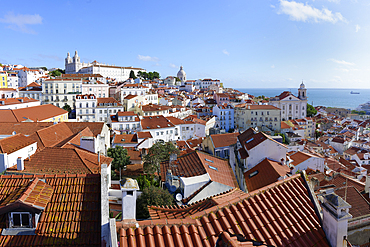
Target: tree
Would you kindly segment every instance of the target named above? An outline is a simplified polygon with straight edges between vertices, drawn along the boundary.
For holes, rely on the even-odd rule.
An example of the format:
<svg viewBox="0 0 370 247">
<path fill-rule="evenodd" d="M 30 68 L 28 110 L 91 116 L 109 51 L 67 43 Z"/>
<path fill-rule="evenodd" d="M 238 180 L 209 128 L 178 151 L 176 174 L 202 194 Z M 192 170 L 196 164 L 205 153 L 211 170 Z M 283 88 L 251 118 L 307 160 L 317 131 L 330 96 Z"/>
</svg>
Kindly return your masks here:
<svg viewBox="0 0 370 247">
<path fill-rule="evenodd" d="M 53 77 L 56 77 L 61 76 L 62 73 L 60 71 L 56 70 L 55 70 L 51 72 L 50 73 L 49 75 Z"/>
<path fill-rule="evenodd" d="M 164 161 L 169 160 L 171 154 L 175 154 L 178 155 L 180 151 L 177 148 L 172 142 L 162 143 L 164 142 L 157 142 L 150 148 L 149 149 L 147 154 L 143 157 L 144 165 L 144 172 L 151 174 L 156 173 L 154 172 L 160 173 L 160 163 Z"/>
<path fill-rule="evenodd" d="M 61 108 L 67 111 L 68 111 L 69 115 L 72 110 L 70 106 L 70 105 L 67 104 L 65 105 Z"/>
<path fill-rule="evenodd" d="M 157 187 L 152 186 L 142 189 L 142 193 L 136 202 L 136 219 L 145 219 L 149 217 L 150 216 L 148 210 L 147 206 L 157 206 L 174 205 L 174 199 L 173 197 L 168 191 Z"/>
<path fill-rule="evenodd" d="M 138 77 L 136 77 L 134 72 L 132 69 L 130 72 L 129 78 L 135 79 Z"/>
<path fill-rule="evenodd" d="M 176 82 L 182 81 L 177 77 L 175 77 Z"/>
<path fill-rule="evenodd" d="M 137 180 L 140 190 L 142 190 L 151 186 L 158 187 L 160 186 L 159 178 L 157 176 L 153 175 L 146 174 L 148 175 L 139 175 L 136 180 Z"/>
<path fill-rule="evenodd" d="M 307 105 L 307 117 L 312 117 L 316 115 L 317 111 L 312 105 L 308 104 Z"/>
<path fill-rule="evenodd" d="M 130 156 L 128 156 L 128 154 L 127 150 L 120 146 L 116 146 L 115 148 L 109 148 L 107 151 L 107 156 L 113 158 L 112 165 L 112 179 L 117 179 L 118 177 L 115 172 L 120 170 L 119 168 L 123 169 L 124 171 L 126 168 L 126 166 L 130 164 Z"/>
</svg>

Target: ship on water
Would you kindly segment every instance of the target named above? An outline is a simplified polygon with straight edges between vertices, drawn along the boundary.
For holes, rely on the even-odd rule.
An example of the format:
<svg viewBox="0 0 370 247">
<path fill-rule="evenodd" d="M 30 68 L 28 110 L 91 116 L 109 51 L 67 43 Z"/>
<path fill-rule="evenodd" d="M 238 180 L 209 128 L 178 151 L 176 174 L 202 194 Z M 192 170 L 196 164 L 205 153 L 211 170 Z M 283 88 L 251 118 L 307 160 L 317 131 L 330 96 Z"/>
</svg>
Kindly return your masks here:
<svg viewBox="0 0 370 247">
<path fill-rule="evenodd" d="M 360 92 L 352 91 L 351 90 L 350 94 L 360 94 Z"/>
</svg>

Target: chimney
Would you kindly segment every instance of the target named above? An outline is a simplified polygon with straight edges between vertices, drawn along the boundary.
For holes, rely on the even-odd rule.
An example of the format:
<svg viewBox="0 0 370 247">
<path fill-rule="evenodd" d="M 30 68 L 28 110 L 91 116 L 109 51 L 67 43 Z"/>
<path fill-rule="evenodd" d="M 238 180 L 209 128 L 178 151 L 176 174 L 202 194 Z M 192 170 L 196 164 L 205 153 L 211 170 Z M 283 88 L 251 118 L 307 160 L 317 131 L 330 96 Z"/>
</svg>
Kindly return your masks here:
<svg viewBox="0 0 370 247">
<path fill-rule="evenodd" d="M 369 193 L 370 191 L 370 175 L 368 174 L 366 175 L 365 190 L 364 188 L 365 193 Z"/>
<path fill-rule="evenodd" d="M 18 157 L 17 160 L 17 170 L 19 171 L 23 171 L 24 169 L 24 161 L 22 157 Z"/>
<path fill-rule="evenodd" d="M 133 179 L 129 178 L 124 178 L 120 181 L 120 185 L 122 194 L 122 221 L 129 220 L 134 220 L 135 222 L 136 216 L 136 206 L 137 192 L 139 188 L 137 181 Z"/>
<path fill-rule="evenodd" d="M 352 206 L 349 204 L 340 197 L 334 193 L 330 193 L 323 196 L 324 201 L 322 205 L 323 211 L 323 228 L 329 241 L 331 246 L 336 247 L 347 247 L 347 240 L 346 242 L 348 231 L 348 220 L 352 218 L 352 216 L 349 212 L 349 208 Z"/>
<path fill-rule="evenodd" d="M 369 153 L 365 153 L 364 155 L 364 159 L 367 159 L 365 160 L 369 159 Z"/>
<path fill-rule="evenodd" d="M 166 183 L 170 186 L 172 186 L 172 173 L 171 169 L 168 169 L 167 173 L 166 174 Z"/>
</svg>

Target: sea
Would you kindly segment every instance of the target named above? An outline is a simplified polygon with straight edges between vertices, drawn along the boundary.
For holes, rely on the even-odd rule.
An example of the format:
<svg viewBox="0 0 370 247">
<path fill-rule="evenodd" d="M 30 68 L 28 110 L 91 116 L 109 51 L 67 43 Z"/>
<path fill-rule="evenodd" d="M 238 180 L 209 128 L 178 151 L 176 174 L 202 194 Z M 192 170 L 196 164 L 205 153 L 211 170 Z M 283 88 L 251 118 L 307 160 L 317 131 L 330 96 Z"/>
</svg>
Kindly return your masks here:
<svg viewBox="0 0 370 247">
<path fill-rule="evenodd" d="M 314 106 L 336 107 L 354 110 L 360 105 L 370 101 L 370 89 L 347 89 L 339 88 L 335 89 L 327 88 L 307 88 L 308 103 Z M 235 88 L 242 92 L 247 93 L 251 95 L 258 96 L 272 97 L 280 95 L 284 91 L 290 91 L 293 95 L 298 96 L 298 88 Z M 360 94 L 351 94 L 351 91 L 355 92 Z"/>
</svg>

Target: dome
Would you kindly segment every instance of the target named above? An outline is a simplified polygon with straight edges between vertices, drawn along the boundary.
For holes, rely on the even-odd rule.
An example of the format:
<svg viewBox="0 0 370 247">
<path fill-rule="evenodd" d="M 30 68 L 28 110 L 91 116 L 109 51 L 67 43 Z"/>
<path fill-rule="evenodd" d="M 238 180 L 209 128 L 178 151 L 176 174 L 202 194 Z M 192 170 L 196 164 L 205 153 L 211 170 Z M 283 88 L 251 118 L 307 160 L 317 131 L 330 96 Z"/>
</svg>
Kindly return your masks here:
<svg viewBox="0 0 370 247">
<path fill-rule="evenodd" d="M 303 80 L 301 84 L 300 83 L 300 88 L 303 89 L 305 88 L 305 83 L 304 85 Z"/>
<path fill-rule="evenodd" d="M 183 71 L 183 66 L 180 66 L 180 70 L 178 71 L 177 76 L 181 81 L 185 81 L 186 79 L 186 74 L 184 70 Z"/>
</svg>

